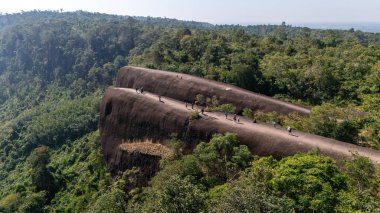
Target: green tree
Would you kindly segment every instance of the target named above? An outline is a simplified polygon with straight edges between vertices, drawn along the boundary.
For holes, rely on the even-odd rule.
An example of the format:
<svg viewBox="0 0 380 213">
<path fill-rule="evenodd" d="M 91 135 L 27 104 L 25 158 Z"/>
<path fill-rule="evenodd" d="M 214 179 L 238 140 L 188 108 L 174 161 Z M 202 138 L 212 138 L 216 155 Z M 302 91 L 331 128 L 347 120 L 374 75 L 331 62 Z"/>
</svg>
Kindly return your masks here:
<svg viewBox="0 0 380 213">
<path fill-rule="evenodd" d="M 50 171 L 48 170 L 47 165 L 48 165 L 50 156 L 49 155 L 48 148 L 45 146 L 41 146 L 43 147 L 36 148 L 32 153 L 29 159 L 30 159 L 31 169 L 31 181 L 35 192 L 39 192 L 44 191 L 46 192 L 46 197 L 49 201 L 53 198 L 54 194 L 56 191 L 55 180 Z"/>
<path fill-rule="evenodd" d="M 199 163 L 200 167 L 206 176 L 212 182 L 216 181 L 216 183 L 227 181 L 225 180 L 236 178 L 240 170 L 249 166 L 252 156 L 246 145 L 239 145 L 239 142 L 235 134 L 227 133 L 224 135 L 215 134 L 209 143 L 202 142 L 198 145 L 194 151 L 194 154 L 197 159 Z"/>
<path fill-rule="evenodd" d="M 365 212 L 380 212 L 380 201 L 379 203 L 380 196 L 379 189 L 380 183 L 379 172 L 368 158 L 360 156 L 354 153 L 353 155 L 353 159 L 346 162 L 345 167 L 345 171 L 347 175 L 348 179 L 348 190 L 340 193 L 339 198 L 340 204 L 336 207 L 337 211 L 344 212 L 352 212 L 356 211 Z"/>
<path fill-rule="evenodd" d="M 189 177 L 182 178 L 177 175 L 173 175 L 170 179 L 167 184 L 163 189 L 163 191 L 159 194 L 158 203 L 163 212 L 173 213 L 177 213 L 188 212 L 188 213 L 195 212 L 201 212 L 204 207 L 204 193 L 201 187 L 192 183 Z"/>
<path fill-rule="evenodd" d="M 224 213 L 237 212 L 289 212 L 294 212 L 293 203 L 291 199 L 285 197 L 283 198 L 277 197 L 268 193 L 266 189 L 257 185 L 249 184 L 243 181 L 236 184 L 226 190 L 222 197 L 218 198 L 216 205 L 211 208 L 209 212 L 226 212 Z"/>
<path fill-rule="evenodd" d="M 295 202 L 295 209 L 300 212 L 307 211 L 328 212 L 332 212 L 337 204 L 338 200 L 337 198 L 340 191 L 345 190 L 347 186 L 347 182 L 346 178 L 338 169 L 334 163 L 330 158 L 321 156 L 314 154 L 297 154 L 297 155 L 285 158 L 278 162 L 278 166 L 276 166 L 274 175 L 271 181 L 274 189 L 278 194 L 282 194 L 294 200 Z"/>
</svg>

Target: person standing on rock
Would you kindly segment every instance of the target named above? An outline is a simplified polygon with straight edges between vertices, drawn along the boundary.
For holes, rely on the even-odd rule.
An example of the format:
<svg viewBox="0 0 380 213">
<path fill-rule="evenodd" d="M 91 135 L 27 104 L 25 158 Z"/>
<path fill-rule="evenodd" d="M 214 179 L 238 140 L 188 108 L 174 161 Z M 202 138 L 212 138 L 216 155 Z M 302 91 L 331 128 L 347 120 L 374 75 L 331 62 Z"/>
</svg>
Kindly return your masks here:
<svg viewBox="0 0 380 213">
<path fill-rule="evenodd" d="M 158 95 L 159 102 L 161 102 L 161 95 Z"/>
<path fill-rule="evenodd" d="M 193 101 L 191 104 L 191 108 L 193 109 L 194 103 Z"/>
<path fill-rule="evenodd" d="M 202 107 L 201 112 L 202 116 L 204 113 L 204 108 Z"/>
<path fill-rule="evenodd" d="M 240 123 L 240 119 L 238 115 L 237 119 L 237 123 Z"/>
<path fill-rule="evenodd" d="M 234 114 L 233 119 L 236 124 L 236 114 Z"/>
<path fill-rule="evenodd" d="M 227 116 L 228 114 L 226 110 L 224 113 L 226 120 L 227 118 Z"/>
<path fill-rule="evenodd" d="M 291 131 L 292 133 L 292 129 L 289 125 L 287 129 L 289 135 L 292 135 Z"/>
<path fill-rule="evenodd" d="M 275 120 L 274 122 L 273 120 L 273 127 L 276 128 L 276 124 L 277 125 Z"/>
<path fill-rule="evenodd" d="M 140 89 L 140 92 L 142 95 L 144 90 L 142 86 Z"/>
<path fill-rule="evenodd" d="M 188 105 L 187 101 L 186 100 L 185 105 L 187 109 Z"/>
</svg>

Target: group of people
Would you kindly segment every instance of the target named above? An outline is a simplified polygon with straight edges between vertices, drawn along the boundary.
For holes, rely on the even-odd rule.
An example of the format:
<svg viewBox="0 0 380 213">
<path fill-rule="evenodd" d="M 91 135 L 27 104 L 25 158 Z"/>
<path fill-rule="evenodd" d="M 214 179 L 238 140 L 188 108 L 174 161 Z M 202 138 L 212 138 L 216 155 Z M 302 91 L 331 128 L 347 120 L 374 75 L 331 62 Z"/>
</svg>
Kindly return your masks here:
<svg viewBox="0 0 380 213">
<path fill-rule="evenodd" d="M 287 130 L 289 135 L 292 135 L 292 129 L 289 125 L 287 128 Z M 275 129 L 277 124 L 276 121 L 273 121 L 273 126 Z"/>
<path fill-rule="evenodd" d="M 240 119 L 238 115 L 237 117 L 237 114 L 234 114 L 233 117 L 233 121 L 236 123 L 240 123 Z M 144 90 L 142 86 L 141 88 L 136 88 L 136 93 L 140 93 L 143 94 Z M 289 125 L 287 128 L 287 130 L 289 135 L 292 135 L 292 129 Z M 272 122 L 274 128 L 277 128 L 277 122 L 275 121 Z M 226 119 L 228 119 L 228 113 L 226 110 L 224 113 Z M 195 108 L 194 107 L 194 103 L 192 101 L 191 105 L 191 109 Z M 189 103 L 186 100 L 185 105 L 187 109 Z M 204 114 L 204 110 L 205 110 L 202 106 L 201 111 L 201 113 Z M 161 103 L 161 95 L 158 95 L 158 98 Z M 255 120 L 254 118 L 253 123 L 256 123 L 256 119 Z"/>
<path fill-rule="evenodd" d="M 234 122 L 236 123 L 240 123 L 240 119 L 238 115 L 237 117 L 237 114 L 234 114 L 233 117 Z M 224 113 L 226 119 L 228 119 L 228 113 L 226 110 Z"/>
<path fill-rule="evenodd" d="M 142 95 L 144 91 L 143 87 L 139 88 L 136 87 L 135 89 L 137 94 L 141 93 Z"/>
<path fill-rule="evenodd" d="M 240 123 L 240 119 L 239 116 L 238 116 L 235 114 L 234 113 L 233 119 L 235 123 Z"/>
<path fill-rule="evenodd" d="M 190 104 L 191 105 L 191 109 L 195 108 L 194 107 L 194 103 L 192 101 Z M 188 107 L 189 103 L 186 101 L 185 102 L 186 109 Z"/>
</svg>

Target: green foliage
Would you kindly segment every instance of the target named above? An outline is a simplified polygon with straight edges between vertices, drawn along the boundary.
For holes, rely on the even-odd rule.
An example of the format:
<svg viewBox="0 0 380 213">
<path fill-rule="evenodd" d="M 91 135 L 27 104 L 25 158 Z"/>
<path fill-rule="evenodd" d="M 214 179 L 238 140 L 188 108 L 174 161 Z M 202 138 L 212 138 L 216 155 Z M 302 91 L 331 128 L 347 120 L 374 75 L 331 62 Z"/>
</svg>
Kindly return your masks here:
<svg viewBox="0 0 380 213">
<path fill-rule="evenodd" d="M 252 110 L 253 109 L 245 108 L 244 107 L 242 114 L 243 116 L 251 119 L 254 119 L 254 114 Z"/>
<path fill-rule="evenodd" d="M 338 118 L 342 117 L 342 113 L 343 113 L 340 109 L 335 106 L 331 104 L 324 104 L 326 105 L 318 106 L 314 107 L 310 116 L 311 131 L 316 134 L 324 136 L 331 137 L 335 128 L 337 128 L 338 124 Z"/>
<path fill-rule="evenodd" d="M 271 181 L 274 190 L 294 200 L 295 202 L 295 209 L 301 212 L 306 211 L 329 212 L 333 211 L 337 201 L 338 193 L 342 190 L 346 190 L 346 178 L 333 163 L 331 159 L 329 158 L 316 155 L 310 155 L 300 154 L 292 157 L 288 157 L 281 160 L 275 170 L 275 173 Z"/>
<path fill-rule="evenodd" d="M 175 213 L 179 213 L 186 212 L 190 213 L 195 212 L 201 212 L 204 205 L 204 195 L 203 191 L 201 187 L 192 183 L 189 177 L 182 178 L 174 174 L 169 180 L 167 185 L 163 189 L 162 193 L 159 194 L 158 201 L 159 208 L 164 212 Z"/>
<path fill-rule="evenodd" d="M 380 149 L 379 79 L 380 35 L 353 31 L 313 30 L 282 25 L 243 26 L 213 26 L 205 23 L 189 22 L 158 18 L 135 18 L 83 12 L 67 13 L 52 11 L 34 11 L 0 16 L 0 212 L 108 212 L 133 211 L 137 212 L 204 211 L 230 212 L 239 211 L 295 211 L 379 212 L 380 171 L 366 159 L 355 157 L 341 173 L 329 158 L 313 155 L 298 155 L 277 161 L 269 157 L 256 160 L 245 174 L 243 170 L 249 165 L 252 158 L 247 148 L 238 144 L 236 137 L 230 134 L 215 136 L 208 144 L 200 143 L 194 155 L 182 156 L 177 160 L 162 162 L 162 170 L 152 179 L 150 187 L 136 189 L 139 171 L 128 171 L 111 184 L 100 147 L 97 129 L 98 117 L 98 105 L 103 89 L 112 84 L 118 68 L 130 64 L 181 72 L 229 83 L 254 91 L 285 98 L 293 102 L 322 105 L 313 108 L 310 117 L 303 117 L 293 114 L 286 116 L 256 112 L 254 117 L 265 122 L 275 121 L 281 125 L 289 125 L 296 129 L 374 148 Z M 218 97 L 198 97 L 198 102 L 216 111 L 235 113 L 235 107 L 228 104 L 219 105 Z M 169 143 L 179 151 L 183 145 L 173 138 Z M 252 111 L 245 109 L 244 115 L 252 118 Z"/>
<path fill-rule="evenodd" d="M 30 177 L 31 175 L 31 183 L 33 187 L 34 185 L 34 191 L 36 192 L 45 191 L 47 199 L 52 199 L 56 190 L 54 177 L 53 177 L 51 173 L 48 169 L 47 166 L 50 160 L 50 157 L 48 152 L 48 148 L 44 146 L 35 149 L 29 157 L 31 172 Z"/>
<path fill-rule="evenodd" d="M 168 147 L 175 151 L 177 157 L 178 156 L 182 153 L 181 152 L 183 147 L 184 147 L 185 143 L 182 141 L 177 139 L 177 135 L 178 134 L 174 133 L 170 135 L 170 139 L 164 141 L 163 144 Z"/>
<path fill-rule="evenodd" d="M 57 192 L 49 207 L 49 210 L 54 211 L 52 210 L 71 212 L 80 212 L 88 208 L 90 204 L 94 202 L 100 195 L 104 194 L 106 188 L 109 183 L 109 177 L 101 150 L 98 131 L 94 131 L 77 140 L 63 146 L 62 149 L 54 151 L 51 155 L 51 160 L 49 167 L 55 170 L 54 175 L 63 187 Z"/>
<path fill-rule="evenodd" d="M 120 181 L 114 183 L 110 191 L 106 192 L 99 196 L 95 203 L 93 204 L 89 210 L 89 212 L 100 213 L 105 212 L 114 213 L 125 212 L 126 210 L 126 205 L 127 205 L 124 199 L 126 198 L 126 194 L 125 191 L 118 185 L 123 185 L 126 183 L 122 180 L 118 180 Z"/>
<path fill-rule="evenodd" d="M 226 191 L 229 189 L 229 185 L 230 184 L 226 183 L 222 185 L 213 186 L 215 187 L 209 189 L 206 195 L 206 201 L 205 199 L 206 208 L 210 210 L 213 209 L 214 209 L 218 202 Z"/>
<path fill-rule="evenodd" d="M 179 159 L 171 162 L 166 162 L 161 166 L 163 166 L 162 170 L 155 175 L 150 182 L 150 187 L 147 187 L 142 190 L 138 189 L 133 189 L 130 193 L 130 198 L 128 204 L 128 212 L 166 212 L 162 209 L 167 207 L 161 206 L 160 202 L 168 202 L 161 200 L 166 196 L 169 200 L 169 194 L 166 195 L 162 194 L 165 188 L 169 188 L 172 183 L 172 179 L 174 175 L 176 180 L 180 179 L 183 180 L 186 178 L 186 184 L 192 186 L 200 184 L 200 180 L 203 176 L 202 172 L 198 166 L 197 159 L 192 155 L 185 155 Z M 188 191 L 189 194 L 185 195 L 193 196 L 191 191 Z M 167 190 L 178 190 L 173 188 Z M 203 187 L 197 186 L 199 189 Z M 185 190 L 191 190 L 190 188 Z M 176 203 L 171 205 L 177 205 Z M 193 197 L 195 199 L 199 198 Z"/>
<path fill-rule="evenodd" d="M 202 117 L 200 116 L 198 111 L 197 110 L 193 110 L 189 112 L 189 119 L 192 120 L 196 120 Z"/>
<path fill-rule="evenodd" d="M 216 205 L 212 207 L 210 212 L 224 212 L 222 213 L 236 212 L 294 212 L 294 207 L 293 201 L 288 198 L 280 198 L 270 194 L 263 188 L 256 185 L 250 184 L 247 185 L 245 182 L 241 182 L 232 186 L 226 190 L 222 197 L 218 198 Z"/>
<path fill-rule="evenodd" d="M 220 104 L 222 105 L 218 105 L 213 107 L 209 107 L 208 110 L 211 111 L 222 112 L 226 112 L 231 114 L 235 114 L 236 110 L 236 107 L 234 105 L 230 104 Z"/>
<path fill-rule="evenodd" d="M 39 213 L 44 211 L 44 206 L 46 203 L 46 196 L 45 191 L 41 191 L 37 193 L 32 193 L 27 195 L 22 202 L 22 205 L 17 208 L 19 208 L 19 212 L 26 213 Z"/>
<path fill-rule="evenodd" d="M 21 195 L 18 193 L 14 193 L 7 195 L 7 196 L 0 200 L 0 211 L 6 213 L 11 213 L 16 212 L 16 211 L 18 208 L 20 203 Z"/>
<path fill-rule="evenodd" d="M 124 200 L 123 201 L 123 197 L 125 197 L 125 192 L 121 190 L 117 190 L 115 189 L 110 192 L 102 194 L 98 199 L 94 205 L 90 208 L 89 212 L 100 213 L 104 212 L 115 213 L 124 212 L 126 208 L 126 204 Z"/>
<path fill-rule="evenodd" d="M 271 123 L 274 121 L 278 124 L 281 125 L 283 124 L 282 120 L 283 118 L 282 116 L 277 114 L 275 111 L 266 113 L 261 111 L 256 111 L 254 114 L 254 118 L 256 118 L 256 119 L 264 122 Z"/>
<path fill-rule="evenodd" d="M 201 94 L 197 94 L 195 98 L 195 103 L 201 106 L 205 105 L 206 101 L 206 100 L 205 96 Z"/>
<path fill-rule="evenodd" d="M 349 180 L 353 183 L 349 185 L 354 187 L 355 189 L 361 191 L 365 191 L 363 190 L 369 189 L 376 190 L 372 193 L 376 194 L 380 190 L 375 188 L 378 184 L 378 183 L 373 182 L 375 178 L 376 172 L 375 167 L 369 159 L 358 155 L 359 154 L 353 154 L 353 160 L 347 162 L 345 166 L 346 166 L 346 172 L 349 178 Z"/>
<path fill-rule="evenodd" d="M 353 153 L 353 159 L 345 163 L 345 169 L 348 179 L 349 184 L 348 185 L 349 190 L 340 193 L 339 198 L 341 204 L 337 206 L 337 211 L 342 212 L 352 212 L 356 211 L 365 212 L 380 212 L 380 201 L 379 203 L 380 195 L 379 191 L 380 183 L 380 176 L 379 169 L 376 169 L 369 159 L 358 155 Z"/>
<path fill-rule="evenodd" d="M 193 178 L 193 179 L 198 181 L 203 175 L 201 170 L 198 166 L 197 159 L 192 155 L 187 155 L 183 156 L 178 160 L 165 164 L 161 171 L 156 174 L 150 182 L 152 186 L 161 187 L 163 184 L 162 183 L 166 182 L 174 173 L 182 178 L 183 178 L 188 176 Z"/>
<path fill-rule="evenodd" d="M 215 184 L 220 183 L 229 179 L 234 179 L 238 174 L 240 170 L 249 166 L 252 156 L 248 148 L 244 145 L 240 145 L 235 134 L 229 133 L 224 134 L 226 135 L 214 135 L 208 144 L 203 142 L 198 145 L 194 151 L 194 154 L 197 159 L 199 163 L 200 167 L 206 176 L 211 185 Z"/>
<path fill-rule="evenodd" d="M 365 113 L 356 107 L 348 107 L 342 108 L 328 103 L 313 107 L 309 116 L 301 116 L 295 113 L 291 113 L 286 115 L 279 115 L 275 112 L 263 113 L 265 112 L 258 111 L 253 114 L 252 110 L 248 109 L 243 109 L 243 115 L 247 117 L 270 123 L 274 121 L 278 124 L 284 126 L 290 126 L 294 129 L 301 131 L 319 135 L 332 138 L 346 142 L 371 147 L 376 149 L 380 149 L 380 141 L 378 136 L 380 121 L 379 117 L 375 114 L 371 113 Z"/>
</svg>

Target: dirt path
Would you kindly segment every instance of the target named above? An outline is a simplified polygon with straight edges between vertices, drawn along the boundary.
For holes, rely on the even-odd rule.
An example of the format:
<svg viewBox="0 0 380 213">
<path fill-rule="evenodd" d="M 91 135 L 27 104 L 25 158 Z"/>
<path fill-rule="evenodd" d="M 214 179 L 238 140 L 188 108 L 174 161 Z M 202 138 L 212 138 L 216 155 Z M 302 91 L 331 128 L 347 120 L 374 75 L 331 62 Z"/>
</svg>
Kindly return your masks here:
<svg viewBox="0 0 380 213">
<path fill-rule="evenodd" d="M 296 131 L 294 131 L 290 136 L 285 128 L 279 127 L 275 128 L 270 124 L 260 122 L 258 123 L 253 123 L 252 120 L 241 117 L 239 123 L 233 122 L 232 115 L 228 115 L 228 120 L 223 113 L 209 112 L 205 112 L 204 115 L 201 115 L 203 119 L 213 119 L 213 121 L 223 123 L 232 126 L 246 129 L 247 130 L 253 130 L 260 133 L 269 134 L 273 137 L 279 138 L 283 138 L 288 141 L 296 143 L 303 143 L 322 150 L 329 150 L 333 152 L 341 153 L 343 155 L 350 156 L 352 152 L 356 152 L 360 155 L 368 157 L 375 163 L 380 164 L 380 152 L 370 149 L 361 147 L 354 145 L 319 136 Z M 184 113 L 191 111 L 191 104 L 188 104 L 187 108 L 184 102 L 179 101 L 165 97 L 161 97 L 161 103 L 167 105 L 176 109 L 184 111 Z M 127 88 L 116 88 L 128 92 L 133 92 L 137 95 L 142 95 L 146 98 L 148 98 L 158 102 L 160 98 L 156 95 L 148 92 L 144 92 L 144 94 L 139 94 L 135 92 L 135 90 Z M 194 105 L 194 109 L 197 109 L 200 113 L 200 108 Z"/>
</svg>

